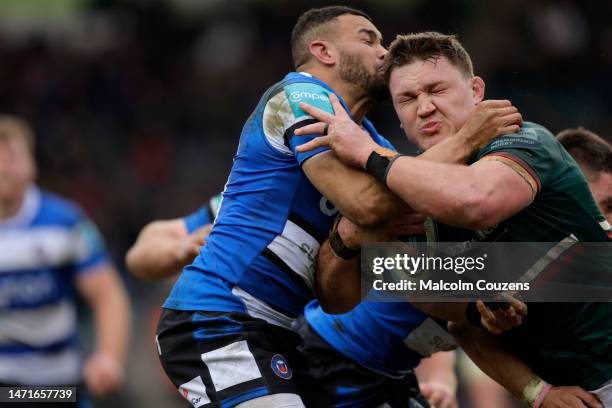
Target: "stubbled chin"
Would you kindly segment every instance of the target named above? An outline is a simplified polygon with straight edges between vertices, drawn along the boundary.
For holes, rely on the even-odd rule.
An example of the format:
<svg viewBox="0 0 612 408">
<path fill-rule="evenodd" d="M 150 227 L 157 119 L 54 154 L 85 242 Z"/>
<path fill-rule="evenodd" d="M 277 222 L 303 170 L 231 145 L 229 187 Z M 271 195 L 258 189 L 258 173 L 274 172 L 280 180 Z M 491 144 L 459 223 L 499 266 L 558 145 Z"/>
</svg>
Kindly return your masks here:
<svg viewBox="0 0 612 408">
<path fill-rule="evenodd" d="M 445 132 L 438 131 L 438 132 L 433 135 L 425 135 L 423 136 L 421 149 L 426 150 L 432 147 L 446 139 L 449 135 Z"/>
</svg>

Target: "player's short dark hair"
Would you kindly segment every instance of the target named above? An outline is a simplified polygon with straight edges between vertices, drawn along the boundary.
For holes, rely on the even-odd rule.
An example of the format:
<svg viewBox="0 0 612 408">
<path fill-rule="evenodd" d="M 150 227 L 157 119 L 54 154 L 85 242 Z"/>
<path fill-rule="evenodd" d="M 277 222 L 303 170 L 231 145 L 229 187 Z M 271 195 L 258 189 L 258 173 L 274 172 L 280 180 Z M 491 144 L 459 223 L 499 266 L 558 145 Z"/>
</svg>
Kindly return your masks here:
<svg viewBox="0 0 612 408">
<path fill-rule="evenodd" d="M 297 68 L 306 63 L 310 59 L 309 44 L 313 39 L 320 38 L 326 34 L 322 29 L 326 28 L 325 25 L 338 17 L 342 15 L 349 14 L 363 17 L 370 21 L 373 21 L 365 12 L 350 7 L 337 5 L 320 8 L 316 8 L 308 10 L 299 17 L 293 29 L 291 37 L 291 48 L 294 66 Z"/>
<path fill-rule="evenodd" d="M 23 139 L 32 155 L 34 155 L 35 147 L 35 139 L 33 130 L 26 120 L 17 116 L 6 114 L 0 114 L 0 141 L 5 141 L 10 139 L 19 138 Z"/>
<path fill-rule="evenodd" d="M 472 61 L 468 53 L 458 40 L 456 35 L 447 35 L 436 32 L 421 32 L 401 35 L 398 35 L 389 47 L 383 67 L 386 81 L 388 82 L 393 69 L 399 67 L 409 64 L 417 60 L 423 60 L 436 59 L 440 57 L 446 57 L 451 63 L 462 71 L 466 77 L 470 78 L 474 76 Z"/>
<path fill-rule="evenodd" d="M 583 167 L 593 172 L 605 172 L 612 173 L 612 145 L 593 132 L 582 127 L 566 129 L 558 133 L 556 137 L 559 141 L 575 160 Z"/>
</svg>

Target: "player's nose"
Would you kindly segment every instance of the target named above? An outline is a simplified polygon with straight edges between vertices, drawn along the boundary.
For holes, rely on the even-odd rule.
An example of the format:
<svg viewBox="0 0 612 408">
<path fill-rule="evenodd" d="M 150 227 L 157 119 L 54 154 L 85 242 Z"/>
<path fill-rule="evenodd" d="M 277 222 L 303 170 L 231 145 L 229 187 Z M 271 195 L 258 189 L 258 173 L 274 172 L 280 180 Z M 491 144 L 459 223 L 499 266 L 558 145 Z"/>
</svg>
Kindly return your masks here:
<svg viewBox="0 0 612 408">
<path fill-rule="evenodd" d="M 435 105 L 432 103 L 431 99 L 426 96 L 421 94 L 417 99 L 417 115 L 420 117 L 426 117 L 432 114 L 436 109 Z"/>
<path fill-rule="evenodd" d="M 376 51 L 377 53 L 377 57 L 381 60 L 383 60 L 387 53 L 388 52 L 386 48 L 381 44 L 379 44 Z"/>
</svg>

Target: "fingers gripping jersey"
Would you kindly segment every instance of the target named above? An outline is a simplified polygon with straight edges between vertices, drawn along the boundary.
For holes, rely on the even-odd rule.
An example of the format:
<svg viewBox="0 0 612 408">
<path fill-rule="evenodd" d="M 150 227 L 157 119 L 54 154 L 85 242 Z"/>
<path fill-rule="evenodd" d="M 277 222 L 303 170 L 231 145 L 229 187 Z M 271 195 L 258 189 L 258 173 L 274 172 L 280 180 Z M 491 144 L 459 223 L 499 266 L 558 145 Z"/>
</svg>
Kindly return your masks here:
<svg viewBox="0 0 612 408">
<path fill-rule="evenodd" d="M 261 314 L 262 302 L 273 309 L 264 311 L 267 316 L 278 311 L 287 317 L 295 317 L 301 313 L 304 306 L 313 296 L 313 264 L 320 245 L 326 237 L 337 210 L 314 187 L 303 173 L 300 166 L 304 161 L 326 149 L 322 148 L 306 153 L 297 153 L 295 148 L 317 136 L 296 137 L 293 133 L 295 129 L 314 120 L 299 108 L 299 102 L 306 102 L 329 112 L 333 111 L 328 96 L 333 90 L 322 82 L 305 74 L 291 73 L 266 92 L 244 126 L 237 152 L 214 227 L 200 256 L 184 270 L 164 306 L 171 309 L 250 312 L 256 308 Z M 363 125 L 377 143 L 389 147 L 389 143 L 377 133 L 369 121 L 364 120 Z"/>
</svg>

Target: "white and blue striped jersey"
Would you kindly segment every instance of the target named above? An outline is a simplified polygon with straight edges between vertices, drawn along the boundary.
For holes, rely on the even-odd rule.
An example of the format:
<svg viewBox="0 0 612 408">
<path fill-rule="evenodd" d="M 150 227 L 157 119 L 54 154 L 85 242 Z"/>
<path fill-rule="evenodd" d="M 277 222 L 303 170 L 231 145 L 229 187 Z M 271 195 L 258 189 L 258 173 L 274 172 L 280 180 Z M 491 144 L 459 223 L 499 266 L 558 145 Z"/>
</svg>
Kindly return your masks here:
<svg viewBox="0 0 612 408">
<path fill-rule="evenodd" d="M 16 216 L 0 221 L 0 383 L 53 385 L 78 383 L 80 375 L 80 358 L 77 348 L 77 322 L 75 304 L 75 279 L 79 276 L 92 271 L 107 260 L 102 241 L 96 228 L 75 204 L 32 186 L 27 191 L 20 210 Z"/>
<path fill-rule="evenodd" d="M 283 80 L 269 88 L 245 124 L 229 178 L 224 191 L 220 209 L 207 243 L 193 263 L 185 268 L 164 305 L 169 309 L 249 313 L 285 327 L 303 311 L 303 307 L 313 298 L 313 264 L 321 244 L 327 236 L 337 209 L 317 191 L 301 170 L 301 164 L 309 158 L 325 150 L 321 148 L 300 154 L 295 148 L 316 136 L 295 137 L 294 130 L 315 120 L 299 108 L 299 102 L 308 103 L 329 112 L 333 111 L 328 95 L 334 91 L 324 83 L 307 74 L 290 73 Z M 378 144 L 390 146 L 366 118 L 362 124 Z"/>
</svg>

